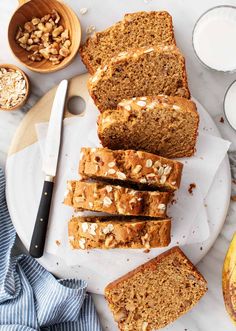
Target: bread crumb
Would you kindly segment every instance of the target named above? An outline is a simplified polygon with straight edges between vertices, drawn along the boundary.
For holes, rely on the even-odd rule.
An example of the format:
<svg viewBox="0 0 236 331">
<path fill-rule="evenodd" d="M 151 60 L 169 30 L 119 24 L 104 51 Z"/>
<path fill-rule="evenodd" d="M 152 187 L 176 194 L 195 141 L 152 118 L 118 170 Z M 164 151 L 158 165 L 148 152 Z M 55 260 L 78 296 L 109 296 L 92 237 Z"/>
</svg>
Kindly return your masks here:
<svg viewBox="0 0 236 331">
<path fill-rule="evenodd" d="M 61 244 L 62 243 L 58 240 L 55 241 L 55 242 L 57 246 L 60 246 Z"/>
<path fill-rule="evenodd" d="M 171 201 L 171 205 L 173 205 L 177 203 L 177 200 L 176 199 L 172 199 Z"/>
<path fill-rule="evenodd" d="M 150 249 L 146 249 L 142 252 L 147 253 L 151 252 L 150 251 Z"/>
<path fill-rule="evenodd" d="M 224 118 L 222 116 L 220 119 L 220 123 L 224 123 Z"/>
<path fill-rule="evenodd" d="M 191 183 L 189 186 L 188 190 L 189 194 L 193 195 L 193 189 L 197 188 L 196 187 L 196 184 L 195 183 Z"/>
</svg>

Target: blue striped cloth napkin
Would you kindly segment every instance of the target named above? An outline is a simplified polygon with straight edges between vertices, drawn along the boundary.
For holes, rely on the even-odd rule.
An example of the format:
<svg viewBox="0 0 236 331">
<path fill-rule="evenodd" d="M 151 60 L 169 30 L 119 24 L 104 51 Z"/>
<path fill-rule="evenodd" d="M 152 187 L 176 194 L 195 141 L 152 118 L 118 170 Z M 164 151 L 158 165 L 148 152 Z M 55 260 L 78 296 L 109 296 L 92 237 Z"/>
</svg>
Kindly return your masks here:
<svg viewBox="0 0 236 331">
<path fill-rule="evenodd" d="M 62 331 L 102 331 L 101 326 L 91 296 L 86 293 L 87 285 L 85 281 L 72 279 L 64 280 L 57 280 L 48 272 L 35 260 L 29 256 L 23 255 L 12 257 L 11 253 L 15 240 L 16 234 L 10 219 L 5 198 L 5 181 L 3 172 L 0 168 L 0 330 L 13 331 L 53 330 Z"/>
</svg>

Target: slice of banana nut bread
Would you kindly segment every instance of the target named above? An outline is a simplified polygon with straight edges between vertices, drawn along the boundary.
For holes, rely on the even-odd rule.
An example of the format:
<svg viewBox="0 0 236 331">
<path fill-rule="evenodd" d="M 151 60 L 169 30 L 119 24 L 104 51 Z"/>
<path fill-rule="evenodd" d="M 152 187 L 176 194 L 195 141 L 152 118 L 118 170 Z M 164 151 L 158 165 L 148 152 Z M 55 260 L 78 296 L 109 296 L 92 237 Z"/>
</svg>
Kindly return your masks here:
<svg viewBox="0 0 236 331">
<path fill-rule="evenodd" d="M 190 95 L 188 88 L 184 57 L 180 52 L 176 46 L 162 46 L 158 47 L 145 47 L 121 53 L 106 63 L 106 65 L 99 67 L 95 74 L 89 79 L 88 86 L 90 94 L 98 108 L 101 112 L 107 109 L 116 109 L 119 102 L 124 99 L 141 96 L 154 96 L 160 94 L 185 97 L 189 99 Z"/>
<path fill-rule="evenodd" d="M 119 102 L 117 110 L 107 110 L 100 114 L 98 121 L 98 134 L 103 146 L 114 150 L 123 148 L 141 150 L 170 158 L 188 157 L 194 155 L 199 121 L 199 116 L 194 102 L 181 97 L 163 96 L 154 96 L 152 97 L 139 97 Z"/>
<path fill-rule="evenodd" d="M 160 188 L 173 191 L 179 188 L 180 184 L 183 165 L 182 163 L 164 158 L 147 152 L 130 150 L 110 150 L 106 148 L 87 148 L 85 147 L 81 149 L 79 169 L 79 174 L 84 178 L 91 178 L 101 180 L 112 180 L 122 184 L 129 183 L 136 184 L 143 188 L 151 187 L 155 189 Z"/>
<path fill-rule="evenodd" d="M 156 192 L 140 191 L 113 185 L 107 185 L 104 183 L 77 181 L 69 181 L 67 184 L 67 189 L 64 203 L 73 207 L 77 210 L 86 210 L 104 212 L 111 214 L 142 216 L 165 218 L 166 214 L 167 205 L 170 199 L 171 194 L 167 192 Z"/>
<path fill-rule="evenodd" d="M 144 12 L 138 12 L 125 15 L 123 20 L 103 31 L 95 33 L 95 35 L 87 39 L 86 43 L 80 48 L 80 53 L 82 60 L 91 74 L 95 73 L 96 69 L 105 62 L 115 55 L 130 48 L 136 48 L 146 46 L 154 46 L 160 44 L 170 45 L 175 43 L 173 27 L 171 15 L 164 11 L 160 12 L 156 11 L 147 12 L 143 11 Z"/>
<path fill-rule="evenodd" d="M 174 247 L 120 278 L 107 286 L 105 290 L 105 296 L 116 321 L 121 331 L 150 331 L 162 328 L 172 322 L 191 309 L 207 291 L 207 282 L 178 247 Z"/>
<path fill-rule="evenodd" d="M 138 218 L 126 218 L 115 216 L 105 217 L 91 216 L 89 217 L 73 217 L 70 221 L 68 227 L 68 231 L 70 246 L 74 249 L 90 249 L 99 248 L 103 249 L 118 248 L 143 248 L 148 249 L 156 247 L 161 247 L 168 246 L 170 242 L 170 237 L 171 223 L 170 219 L 161 220 Z"/>
</svg>

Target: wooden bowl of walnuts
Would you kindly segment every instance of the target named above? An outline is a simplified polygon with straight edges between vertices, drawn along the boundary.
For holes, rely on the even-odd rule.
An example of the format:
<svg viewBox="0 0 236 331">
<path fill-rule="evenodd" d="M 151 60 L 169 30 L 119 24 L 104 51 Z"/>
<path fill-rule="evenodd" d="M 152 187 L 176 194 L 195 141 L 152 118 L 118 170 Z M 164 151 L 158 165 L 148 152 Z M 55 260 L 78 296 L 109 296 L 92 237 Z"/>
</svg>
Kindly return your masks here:
<svg viewBox="0 0 236 331">
<path fill-rule="evenodd" d="M 8 38 L 10 47 L 14 54 L 20 62 L 31 70 L 42 73 L 47 73 L 59 70 L 67 66 L 77 54 L 81 40 L 81 26 L 78 18 L 74 12 L 65 4 L 56 0 L 19 0 L 20 5 L 11 18 L 8 29 Z"/>
</svg>

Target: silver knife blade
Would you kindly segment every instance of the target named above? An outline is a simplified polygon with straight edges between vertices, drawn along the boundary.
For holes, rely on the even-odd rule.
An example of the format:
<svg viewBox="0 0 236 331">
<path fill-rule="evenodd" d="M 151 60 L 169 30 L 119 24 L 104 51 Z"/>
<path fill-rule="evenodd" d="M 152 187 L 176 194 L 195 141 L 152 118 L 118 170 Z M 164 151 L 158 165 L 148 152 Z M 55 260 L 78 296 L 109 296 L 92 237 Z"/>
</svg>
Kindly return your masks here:
<svg viewBox="0 0 236 331">
<path fill-rule="evenodd" d="M 43 159 L 43 164 L 42 169 L 45 174 L 49 176 L 55 177 L 56 173 L 59 154 L 61 137 L 62 123 L 63 118 L 66 95 L 68 86 L 68 80 L 63 80 L 59 85 L 56 92 L 53 103 L 49 122 L 46 139 L 45 148 L 45 153 Z"/>
</svg>

